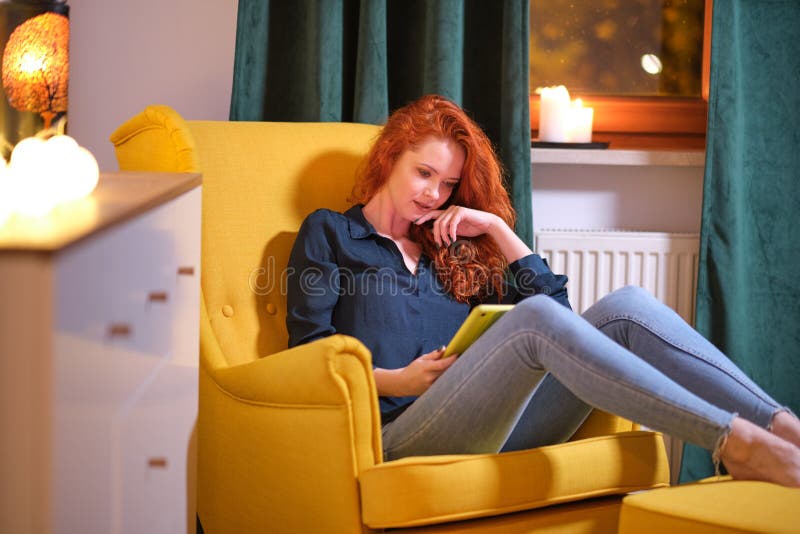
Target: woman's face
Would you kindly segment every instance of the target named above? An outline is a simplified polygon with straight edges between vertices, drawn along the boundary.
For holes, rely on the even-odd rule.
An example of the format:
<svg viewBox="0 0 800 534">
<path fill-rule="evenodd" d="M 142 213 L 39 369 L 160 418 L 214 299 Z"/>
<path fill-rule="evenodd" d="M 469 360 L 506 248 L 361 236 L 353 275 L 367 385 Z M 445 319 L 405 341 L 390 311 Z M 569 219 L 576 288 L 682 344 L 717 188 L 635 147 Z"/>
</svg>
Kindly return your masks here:
<svg viewBox="0 0 800 534">
<path fill-rule="evenodd" d="M 429 211 L 440 207 L 446 202 L 459 182 L 465 158 L 465 151 L 461 146 L 449 139 L 428 138 L 416 146 L 408 149 L 402 153 L 392 168 L 385 187 L 399 215 L 408 220 L 414 221 Z"/>
</svg>

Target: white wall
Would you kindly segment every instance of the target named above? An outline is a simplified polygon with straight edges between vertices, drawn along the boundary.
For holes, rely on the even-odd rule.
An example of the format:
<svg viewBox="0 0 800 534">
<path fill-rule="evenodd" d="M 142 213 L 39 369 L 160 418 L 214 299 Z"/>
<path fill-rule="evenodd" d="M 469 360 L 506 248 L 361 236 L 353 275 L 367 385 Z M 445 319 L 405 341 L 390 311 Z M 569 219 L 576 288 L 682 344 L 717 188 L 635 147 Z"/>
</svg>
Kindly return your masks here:
<svg viewBox="0 0 800 534">
<path fill-rule="evenodd" d="M 532 171 L 533 190 L 532 195 L 534 229 L 618 229 L 644 231 L 696 233 L 700 232 L 703 188 L 703 166 L 606 165 L 534 164 Z"/>
<path fill-rule="evenodd" d="M 237 0 L 217 0 L 206 2 L 194 0 L 70 0 L 71 39 L 68 132 L 94 154 L 102 171 L 114 171 L 118 168 L 109 136 L 120 124 L 150 104 L 168 104 L 188 119 L 227 120 L 229 111 L 235 43 Z"/>
</svg>

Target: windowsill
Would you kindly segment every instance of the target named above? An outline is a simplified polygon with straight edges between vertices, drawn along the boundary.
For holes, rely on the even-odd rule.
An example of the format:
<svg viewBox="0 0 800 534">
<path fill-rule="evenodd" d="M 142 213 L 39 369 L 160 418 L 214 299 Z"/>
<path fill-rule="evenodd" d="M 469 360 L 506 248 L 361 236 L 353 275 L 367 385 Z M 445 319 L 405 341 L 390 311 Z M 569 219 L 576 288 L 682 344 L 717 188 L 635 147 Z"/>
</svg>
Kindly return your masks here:
<svg viewBox="0 0 800 534">
<path fill-rule="evenodd" d="M 599 165 L 638 166 L 685 167 L 705 167 L 705 152 L 701 150 L 669 150 L 611 149 L 571 149 L 549 148 L 531 148 L 531 164 Z"/>
</svg>

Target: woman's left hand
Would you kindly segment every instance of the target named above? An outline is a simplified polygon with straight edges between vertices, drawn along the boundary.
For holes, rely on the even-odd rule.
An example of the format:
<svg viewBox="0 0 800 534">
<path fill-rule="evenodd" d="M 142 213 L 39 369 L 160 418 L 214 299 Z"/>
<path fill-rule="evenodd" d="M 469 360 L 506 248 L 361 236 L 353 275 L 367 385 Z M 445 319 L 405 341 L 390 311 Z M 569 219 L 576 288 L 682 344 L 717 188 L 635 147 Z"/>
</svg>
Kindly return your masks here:
<svg viewBox="0 0 800 534">
<path fill-rule="evenodd" d="M 461 206 L 450 206 L 444 210 L 432 210 L 415 221 L 416 224 L 421 224 L 431 219 L 435 219 L 433 227 L 433 236 L 438 246 L 448 246 L 457 240 L 457 236 L 472 237 L 488 233 L 499 224 L 505 225 L 501 218 L 494 214 Z"/>
</svg>

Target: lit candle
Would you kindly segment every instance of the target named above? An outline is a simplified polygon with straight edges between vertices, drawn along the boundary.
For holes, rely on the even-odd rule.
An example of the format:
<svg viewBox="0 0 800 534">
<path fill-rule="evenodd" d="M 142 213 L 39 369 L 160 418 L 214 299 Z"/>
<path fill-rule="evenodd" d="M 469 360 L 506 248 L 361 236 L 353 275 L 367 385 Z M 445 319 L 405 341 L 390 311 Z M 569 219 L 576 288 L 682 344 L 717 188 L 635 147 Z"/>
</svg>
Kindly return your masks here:
<svg viewBox="0 0 800 534">
<path fill-rule="evenodd" d="M 540 141 L 555 142 L 569 142 L 570 116 L 570 100 L 568 91 L 564 85 L 555 87 L 546 87 L 539 90 L 540 96 L 539 137 Z"/>
<path fill-rule="evenodd" d="M 570 111 L 569 141 L 577 143 L 590 143 L 592 139 L 593 108 L 583 107 L 582 99 L 576 99 L 572 104 Z"/>
</svg>

